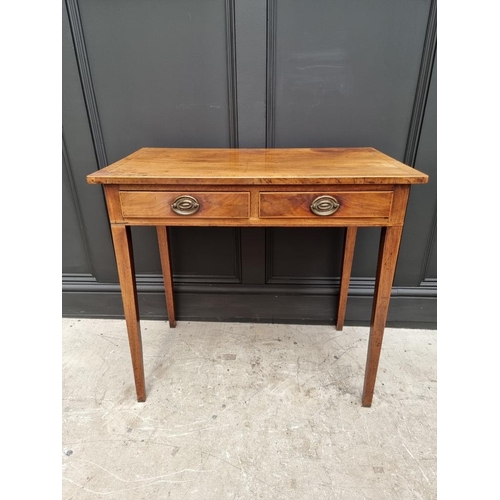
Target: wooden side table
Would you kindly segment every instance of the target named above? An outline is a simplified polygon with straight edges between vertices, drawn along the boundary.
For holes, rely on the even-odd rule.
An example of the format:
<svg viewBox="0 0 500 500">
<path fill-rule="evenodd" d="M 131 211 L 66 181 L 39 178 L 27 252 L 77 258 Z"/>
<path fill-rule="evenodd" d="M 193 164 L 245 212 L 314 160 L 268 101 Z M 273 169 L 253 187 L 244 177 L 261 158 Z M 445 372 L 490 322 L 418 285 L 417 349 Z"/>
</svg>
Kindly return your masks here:
<svg viewBox="0 0 500 500">
<path fill-rule="evenodd" d="M 377 226 L 382 228 L 362 401 L 362 406 L 371 406 L 393 281 L 411 184 L 427 183 L 428 176 L 372 148 L 276 149 L 187 149 L 143 148 L 115 163 L 88 176 L 87 181 L 92 184 L 103 184 L 110 221 L 123 302 L 138 402 L 146 401 L 142 348 L 130 226 L 155 226 L 157 231 L 170 328 L 176 326 L 169 245 L 167 226 L 287 227 L 346 227 L 337 329 L 343 328 L 357 227 Z"/>
</svg>

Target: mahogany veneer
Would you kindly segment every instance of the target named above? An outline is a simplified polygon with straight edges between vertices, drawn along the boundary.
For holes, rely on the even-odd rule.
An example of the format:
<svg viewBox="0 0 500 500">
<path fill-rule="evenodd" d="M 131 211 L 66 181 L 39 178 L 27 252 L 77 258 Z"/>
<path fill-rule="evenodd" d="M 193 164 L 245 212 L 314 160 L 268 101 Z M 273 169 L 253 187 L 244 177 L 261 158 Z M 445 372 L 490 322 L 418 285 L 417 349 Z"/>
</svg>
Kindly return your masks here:
<svg viewBox="0 0 500 500">
<path fill-rule="evenodd" d="M 203 149 L 143 148 L 129 156 L 86 177 L 90 184 L 103 184 L 111 226 L 128 334 L 138 402 L 146 400 L 142 347 L 130 231 L 132 225 L 156 226 L 157 231 L 170 327 L 176 326 L 169 246 L 167 226 L 347 227 L 339 298 L 337 329 L 343 328 L 357 227 L 380 226 L 382 230 L 362 401 L 363 406 L 371 406 L 393 281 L 411 184 L 427 183 L 428 176 L 372 148 L 268 149 Z"/>
</svg>

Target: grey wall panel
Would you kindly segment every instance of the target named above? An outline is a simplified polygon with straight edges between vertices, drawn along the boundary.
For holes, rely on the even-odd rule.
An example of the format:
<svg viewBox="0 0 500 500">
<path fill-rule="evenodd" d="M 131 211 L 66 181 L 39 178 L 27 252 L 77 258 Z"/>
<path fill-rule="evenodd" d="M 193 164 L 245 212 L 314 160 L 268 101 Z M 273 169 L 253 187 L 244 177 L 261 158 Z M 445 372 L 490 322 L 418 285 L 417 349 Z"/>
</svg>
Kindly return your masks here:
<svg viewBox="0 0 500 500">
<path fill-rule="evenodd" d="M 71 173 L 66 154 L 63 154 L 62 177 L 62 231 L 63 235 L 62 242 L 62 272 L 66 274 L 91 274 L 90 263 L 88 259 L 84 234 L 82 233 L 81 220 L 79 213 L 80 208 L 74 194 L 74 185 L 70 177 Z"/>
<path fill-rule="evenodd" d="M 172 243 L 172 255 L 174 280 L 184 282 L 241 283 L 241 240 L 240 229 L 230 228 L 212 228 L 208 227 L 192 228 L 175 227 L 169 229 Z"/>
<path fill-rule="evenodd" d="M 411 191 L 397 271 L 395 285 L 406 284 L 417 286 L 426 276 L 426 270 L 429 265 L 428 260 L 435 259 L 436 253 L 432 254 L 431 247 L 434 234 L 434 222 L 437 206 L 437 102 L 437 57 L 435 57 L 429 89 L 416 157 L 415 168 L 430 175 L 428 184 L 420 186 L 414 186 Z M 435 262 L 431 265 L 435 267 Z"/>
<path fill-rule="evenodd" d="M 372 146 L 399 159 L 403 157 L 419 71 L 430 2 L 409 0 L 360 1 L 344 0 L 315 0 L 308 2 L 277 0 L 276 53 L 276 102 L 275 133 L 276 147 L 297 147 Z"/>
<path fill-rule="evenodd" d="M 427 18 L 433 19 L 434 0 L 314 0 L 305 3 L 294 0 L 162 0 L 139 1 L 127 0 L 65 0 L 70 17 L 63 17 L 63 125 L 66 148 L 67 168 L 63 183 L 64 226 L 63 231 L 64 271 L 72 275 L 64 282 L 63 309 L 65 315 L 116 317 L 122 314 L 114 257 L 101 187 L 87 185 L 85 175 L 144 146 L 187 147 L 250 147 L 373 146 L 401 160 L 405 159 L 432 177 L 430 185 L 413 187 L 389 318 L 390 325 L 435 327 L 436 307 L 435 166 L 435 68 L 429 85 L 434 38 L 427 29 Z M 170 228 L 174 276 L 179 319 L 195 319 L 296 322 L 331 322 L 335 316 L 343 236 L 343 229 Z M 380 229 L 362 227 L 358 233 L 346 323 L 365 324 L 369 321 Z M 132 228 L 142 317 L 166 317 L 155 228 Z"/>
<path fill-rule="evenodd" d="M 112 1 L 88 0 L 79 4 L 101 123 L 109 162 L 115 161 L 141 147 L 229 147 L 228 97 L 226 43 L 226 16 L 224 0 L 212 0 L 201 2 L 190 0 L 138 2 L 134 0 L 118 0 Z"/>
<path fill-rule="evenodd" d="M 301 228 L 300 232 L 293 228 L 276 228 L 267 231 L 267 239 L 268 257 L 267 282 L 288 284 L 297 283 L 320 283 L 329 281 L 340 274 L 342 254 L 341 250 L 345 231 L 341 228 Z"/>
<path fill-rule="evenodd" d="M 381 230 L 378 228 L 359 228 L 357 235 L 355 249 L 352 272 L 352 277 L 355 278 L 373 277 L 376 275 L 377 265 L 377 259 Z"/>
<path fill-rule="evenodd" d="M 235 68 L 229 67 L 231 47 L 227 24 L 233 22 L 225 0 L 213 0 L 205 2 L 187 1 L 154 1 L 150 2 L 120 1 L 96 1 L 80 2 L 80 10 L 101 125 L 108 159 L 110 163 L 142 147 L 231 147 L 232 120 L 231 113 L 232 100 L 230 81 Z M 190 269 L 200 269 L 200 281 L 205 276 L 214 276 L 222 266 L 224 276 L 233 273 L 236 255 L 222 261 L 222 255 L 227 256 L 226 233 L 211 229 L 200 239 L 195 229 L 187 229 L 181 239 L 184 266 Z M 158 255 L 155 230 L 151 228 L 138 228 L 133 231 L 137 273 L 161 273 Z M 201 256 L 214 253 L 215 257 L 208 262 L 190 251 L 194 246 Z M 185 265 L 188 254 L 194 261 Z"/>
<path fill-rule="evenodd" d="M 235 6 L 236 18 L 237 75 L 238 87 L 238 114 L 239 148 L 265 148 L 266 86 L 266 2 L 262 0 L 258 1 L 250 0 L 236 0 Z"/>
<path fill-rule="evenodd" d="M 275 147 L 320 147 L 371 146 L 402 160 L 404 155 L 413 106 L 429 12 L 430 1 L 408 1 L 390 0 L 381 2 L 344 0 L 335 2 L 316 0 L 307 3 L 288 0 L 273 0 L 275 21 L 268 26 L 273 47 L 267 56 L 274 60 L 274 89 L 267 89 L 273 102 L 267 112 L 275 115 L 267 122 L 275 129 L 267 136 L 274 137 Z M 374 276 L 377 262 L 373 257 L 378 250 L 379 230 L 362 228 L 358 234 L 352 277 Z M 329 231 L 324 231 L 322 241 L 311 247 L 310 254 L 317 264 L 317 273 L 328 276 L 332 267 L 317 254 L 321 245 L 328 245 Z M 283 265 L 290 263 L 287 274 L 292 275 L 297 263 L 285 253 L 279 255 L 275 252 L 274 257 Z M 291 231 L 288 239 L 300 239 L 300 230 Z M 275 243 L 273 247 L 287 249 L 288 245 Z"/>
<path fill-rule="evenodd" d="M 437 279 L 437 234 L 438 233 L 434 232 L 431 243 L 428 262 L 425 271 L 424 275 L 424 279 Z"/>
<path fill-rule="evenodd" d="M 63 3 L 62 39 L 62 120 L 67 161 L 71 174 L 75 192 L 78 199 L 83 232 L 88 245 L 88 251 L 92 273 L 99 281 L 117 281 L 116 268 L 102 189 L 98 186 L 89 186 L 86 181 L 85 176 L 98 168 L 78 69 L 67 12 Z M 74 241 L 74 232 L 63 231 L 63 246 L 69 250 L 79 245 L 78 239 Z M 71 201 L 67 197 L 62 203 Z"/>
<path fill-rule="evenodd" d="M 344 235 L 344 229 L 336 228 L 317 228 L 304 230 L 303 228 L 277 228 L 266 232 L 266 256 L 267 282 L 272 283 L 318 283 L 322 281 L 331 282 L 333 278 L 338 278 L 340 274 Z M 352 274 L 353 278 L 375 277 L 376 272 L 377 252 L 372 249 L 378 244 L 380 233 L 380 228 L 360 228 L 357 235 Z"/>
<path fill-rule="evenodd" d="M 192 283 L 192 282 L 239 283 L 241 274 L 241 265 L 240 230 L 236 228 L 198 227 L 173 227 L 169 229 L 173 275 L 175 282 Z M 135 264 L 139 274 L 150 274 L 157 275 L 161 274 L 161 267 L 158 253 L 156 232 L 155 228 L 133 227 L 132 232 Z M 134 251 L 139 247 L 141 251 Z"/>
</svg>

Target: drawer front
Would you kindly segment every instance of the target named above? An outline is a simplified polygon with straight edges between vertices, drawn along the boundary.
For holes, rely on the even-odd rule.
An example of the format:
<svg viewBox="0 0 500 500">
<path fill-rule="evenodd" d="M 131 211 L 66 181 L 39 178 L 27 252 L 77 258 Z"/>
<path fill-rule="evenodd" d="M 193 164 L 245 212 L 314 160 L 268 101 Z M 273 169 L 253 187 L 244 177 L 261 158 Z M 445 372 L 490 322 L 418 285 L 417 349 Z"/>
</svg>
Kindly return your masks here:
<svg viewBox="0 0 500 500">
<path fill-rule="evenodd" d="M 248 192 L 175 192 L 153 191 L 121 191 L 119 195 L 123 218 L 186 218 L 249 218 L 250 197 Z"/>
<path fill-rule="evenodd" d="M 259 217 L 264 218 L 329 218 L 388 218 L 391 211 L 393 196 L 393 191 L 336 191 L 334 192 L 260 192 Z"/>
</svg>

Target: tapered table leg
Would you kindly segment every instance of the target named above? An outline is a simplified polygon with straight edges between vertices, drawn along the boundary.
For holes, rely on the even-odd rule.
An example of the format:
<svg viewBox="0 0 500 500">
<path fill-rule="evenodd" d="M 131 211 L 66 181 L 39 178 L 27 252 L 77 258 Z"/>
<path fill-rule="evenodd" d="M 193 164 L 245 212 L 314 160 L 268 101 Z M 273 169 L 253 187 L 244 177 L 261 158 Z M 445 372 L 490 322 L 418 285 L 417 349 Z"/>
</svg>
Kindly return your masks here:
<svg viewBox="0 0 500 500">
<path fill-rule="evenodd" d="M 339 296 L 339 301 L 336 328 L 337 331 L 343 331 L 346 310 L 347 300 L 353 260 L 355 244 L 357 232 L 357 227 L 347 227 L 345 237 L 341 278 Z"/>
<path fill-rule="evenodd" d="M 135 382 L 137 397 L 138 402 L 144 402 L 146 398 L 145 381 L 143 360 L 142 345 L 137 297 L 130 226 L 118 225 L 111 224 L 111 230 L 115 253 L 122 298 L 130 348 Z"/>
<path fill-rule="evenodd" d="M 164 282 L 166 301 L 167 312 L 170 326 L 171 328 L 175 328 L 176 324 L 174 304 L 173 287 L 169 242 L 167 226 L 157 226 L 157 233 L 160 257 Z"/>
<path fill-rule="evenodd" d="M 403 228 L 400 226 L 382 228 L 373 306 L 368 348 L 364 385 L 362 400 L 362 406 L 367 407 L 371 407 L 378 367 L 383 337 L 387 316 L 394 277 Z"/>
</svg>

